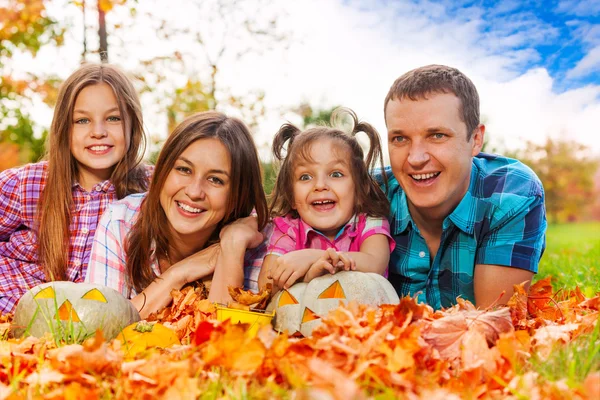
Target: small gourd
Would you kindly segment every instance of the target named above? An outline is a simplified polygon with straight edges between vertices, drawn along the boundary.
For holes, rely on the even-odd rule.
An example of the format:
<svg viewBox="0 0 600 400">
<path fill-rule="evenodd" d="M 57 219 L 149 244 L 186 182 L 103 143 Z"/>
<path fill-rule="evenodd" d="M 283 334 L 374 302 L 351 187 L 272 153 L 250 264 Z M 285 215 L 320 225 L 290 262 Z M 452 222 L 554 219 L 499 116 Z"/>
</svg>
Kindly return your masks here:
<svg viewBox="0 0 600 400">
<path fill-rule="evenodd" d="M 166 348 L 175 345 L 181 344 L 175 332 L 171 329 L 159 323 L 153 323 L 145 321 L 142 321 L 126 326 L 116 339 L 120 340 L 127 355 L 132 358 L 137 354 L 153 347 Z"/>
<path fill-rule="evenodd" d="M 321 318 L 327 315 L 332 310 L 338 307 L 341 301 L 346 304 L 350 301 L 355 301 L 361 304 L 376 306 L 383 304 L 399 304 L 399 298 L 395 290 L 388 280 L 379 274 L 350 271 L 342 271 L 332 275 L 328 274 L 314 279 L 307 283 L 297 283 L 286 290 L 282 290 L 278 293 L 267 307 L 268 311 L 275 310 L 274 328 L 279 332 L 287 331 L 291 336 L 297 332 L 306 337 L 311 335 L 314 328 L 321 324 Z"/>
<path fill-rule="evenodd" d="M 56 281 L 39 285 L 31 289 L 24 294 L 17 304 L 11 329 L 12 334 L 18 338 L 24 335 L 30 335 L 40 337 L 47 333 L 51 333 L 56 341 L 78 342 L 94 334 L 97 329 L 102 329 L 105 339 L 113 340 L 123 328 L 132 323 L 140 320 L 140 315 L 130 301 L 117 291 L 105 286 L 86 283 L 76 283 L 65 281 Z"/>
</svg>

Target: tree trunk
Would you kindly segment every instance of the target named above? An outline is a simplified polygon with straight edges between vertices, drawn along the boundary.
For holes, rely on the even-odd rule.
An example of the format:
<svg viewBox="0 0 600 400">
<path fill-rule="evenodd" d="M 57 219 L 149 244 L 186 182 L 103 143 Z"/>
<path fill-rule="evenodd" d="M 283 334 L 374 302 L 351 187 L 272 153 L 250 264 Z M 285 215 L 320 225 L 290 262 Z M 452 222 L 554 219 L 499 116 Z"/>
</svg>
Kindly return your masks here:
<svg viewBox="0 0 600 400">
<path fill-rule="evenodd" d="M 100 58 L 102 63 L 108 63 L 108 52 L 107 35 L 105 19 L 105 13 L 102 9 L 99 1 L 98 5 L 99 23 L 99 50 Z"/>
</svg>

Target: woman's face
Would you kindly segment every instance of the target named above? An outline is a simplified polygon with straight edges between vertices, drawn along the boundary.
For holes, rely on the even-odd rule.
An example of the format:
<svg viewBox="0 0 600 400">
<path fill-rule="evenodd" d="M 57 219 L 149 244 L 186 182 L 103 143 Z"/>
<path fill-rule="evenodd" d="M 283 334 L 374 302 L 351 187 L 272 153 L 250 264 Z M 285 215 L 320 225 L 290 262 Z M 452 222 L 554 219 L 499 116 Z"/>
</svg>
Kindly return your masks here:
<svg viewBox="0 0 600 400">
<path fill-rule="evenodd" d="M 167 217 L 174 242 L 181 241 L 200 246 L 204 245 L 219 223 L 225 216 L 231 189 L 231 159 L 228 150 L 218 139 L 207 138 L 195 141 L 185 149 L 177 159 L 166 179 L 160 194 L 160 203 Z"/>
</svg>

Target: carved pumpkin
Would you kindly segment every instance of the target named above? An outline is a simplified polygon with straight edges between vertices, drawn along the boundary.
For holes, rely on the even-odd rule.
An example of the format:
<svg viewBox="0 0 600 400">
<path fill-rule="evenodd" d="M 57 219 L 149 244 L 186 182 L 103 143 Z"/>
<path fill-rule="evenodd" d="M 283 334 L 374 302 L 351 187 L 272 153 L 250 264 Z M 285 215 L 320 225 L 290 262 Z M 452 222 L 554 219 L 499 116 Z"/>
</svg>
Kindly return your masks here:
<svg viewBox="0 0 600 400">
<path fill-rule="evenodd" d="M 305 336 L 310 336 L 314 328 L 321 324 L 321 318 L 327 315 L 329 311 L 338 307 L 341 301 L 345 303 L 351 301 L 376 306 L 383 304 L 399 304 L 399 298 L 395 290 L 388 280 L 379 274 L 348 271 L 344 271 L 331 275 L 325 275 L 314 279 L 308 283 L 297 283 L 288 289 L 280 291 L 270 303 L 266 310 L 275 310 L 275 329 L 281 332 L 286 331 L 290 334 L 300 333 Z"/>
<path fill-rule="evenodd" d="M 105 339 L 113 340 L 123 328 L 140 319 L 139 314 L 129 300 L 113 289 L 100 285 L 57 281 L 39 285 L 28 291 L 19 301 L 15 310 L 12 331 L 15 337 L 20 337 L 25 334 L 40 337 L 48 332 L 52 334 L 56 340 L 79 341 L 95 333 L 96 329 L 102 329 Z"/>
<path fill-rule="evenodd" d="M 159 323 L 152 323 L 144 321 L 139 321 L 128 326 L 119 334 L 118 338 L 122 343 L 126 353 L 129 358 L 133 358 L 137 354 L 146 350 L 152 347 L 158 347 L 165 348 L 174 345 L 181 344 L 175 332 L 171 329 Z"/>
</svg>

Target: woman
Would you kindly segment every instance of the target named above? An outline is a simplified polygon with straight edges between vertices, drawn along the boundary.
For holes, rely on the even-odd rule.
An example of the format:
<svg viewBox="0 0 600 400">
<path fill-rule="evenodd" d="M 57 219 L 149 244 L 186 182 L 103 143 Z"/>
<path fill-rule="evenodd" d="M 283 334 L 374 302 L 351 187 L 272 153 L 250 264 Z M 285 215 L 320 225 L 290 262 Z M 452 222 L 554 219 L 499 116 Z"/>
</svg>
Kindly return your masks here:
<svg viewBox="0 0 600 400">
<path fill-rule="evenodd" d="M 129 196 L 111 205 L 101 219 L 95 237 L 86 281 L 109 286 L 130 297 L 143 318 L 171 302 L 170 291 L 181 287 L 187 283 L 213 276 L 208 300 L 222 302 L 229 300 L 227 286 L 242 286 L 244 281 L 244 263 L 247 249 L 259 246 L 263 241 L 261 231 L 266 224 L 268 216 L 267 205 L 262 185 L 259 161 L 255 145 L 246 126 L 240 121 L 217 112 L 203 112 L 189 117 L 176 128 L 166 142 L 158 158 L 149 193 Z M 253 265 L 260 265 L 260 255 Z M 256 217 L 250 215 L 255 208 Z"/>
</svg>

